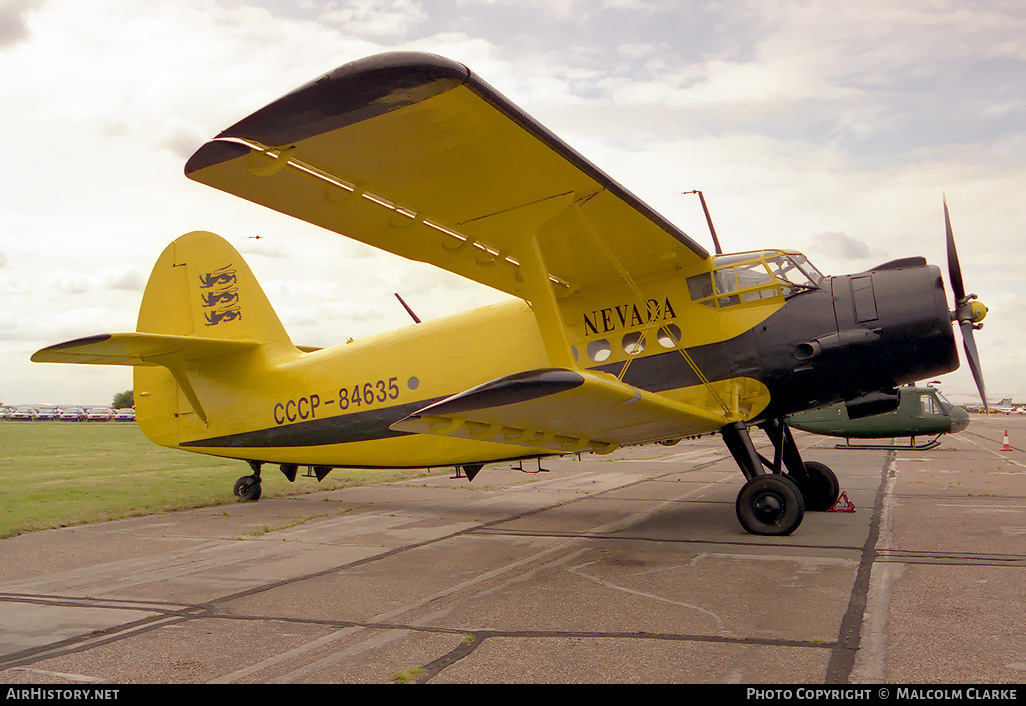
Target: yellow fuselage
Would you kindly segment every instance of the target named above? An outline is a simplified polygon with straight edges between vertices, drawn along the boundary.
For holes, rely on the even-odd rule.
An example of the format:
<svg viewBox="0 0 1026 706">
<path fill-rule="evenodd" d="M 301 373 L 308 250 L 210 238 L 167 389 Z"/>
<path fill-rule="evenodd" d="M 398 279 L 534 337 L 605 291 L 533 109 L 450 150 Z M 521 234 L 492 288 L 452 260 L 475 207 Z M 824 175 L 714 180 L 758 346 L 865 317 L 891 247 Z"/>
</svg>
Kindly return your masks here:
<svg viewBox="0 0 1026 706">
<path fill-rule="evenodd" d="M 527 301 L 511 300 L 309 353 L 300 352 L 287 340 L 268 343 L 251 352 L 204 360 L 202 365 L 185 371 L 205 412 L 202 419 L 166 368 L 137 366 L 135 383 L 138 419 L 142 430 L 154 443 L 213 455 L 279 463 L 349 467 L 421 467 L 490 461 L 552 453 L 509 444 L 388 431 L 389 425 L 427 405 L 486 382 L 522 371 L 551 367 L 535 315 Z M 580 367 L 621 371 L 651 356 L 680 356 L 683 348 L 714 343 L 740 334 L 781 307 L 780 296 L 725 310 L 692 303 L 682 278 L 643 283 L 644 301 L 625 286 L 585 298 L 568 297 L 559 307 L 572 352 Z M 735 416 L 749 419 L 767 405 L 769 392 L 755 380 L 744 378 L 659 390 L 675 400 L 707 406 L 725 402 Z M 715 423 L 682 431 L 681 435 L 715 430 Z"/>
</svg>

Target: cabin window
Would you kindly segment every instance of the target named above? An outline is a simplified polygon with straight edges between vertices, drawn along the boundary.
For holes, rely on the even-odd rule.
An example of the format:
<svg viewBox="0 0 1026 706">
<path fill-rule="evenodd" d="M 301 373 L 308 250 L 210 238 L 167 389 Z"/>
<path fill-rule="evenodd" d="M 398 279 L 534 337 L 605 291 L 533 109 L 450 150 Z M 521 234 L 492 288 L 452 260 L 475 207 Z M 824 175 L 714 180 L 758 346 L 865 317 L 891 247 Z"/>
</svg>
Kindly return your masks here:
<svg viewBox="0 0 1026 706">
<path fill-rule="evenodd" d="M 624 335 L 621 342 L 624 351 L 629 355 L 638 355 L 645 349 L 645 336 L 640 332 L 634 332 Z"/>
<path fill-rule="evenodd" d="M 929 394 L 920 396 L 921 407 L 921 411 L 924 416 L 936 416 L 945 415 L 946 411 L 940 401 L 936 399 L 933 394 Z"/>
<path fill-rule="evenodd" d="M 610 343 L 605 338 L 588 343 L 587 352 L 590 359 L 596 362 L 603 362 L 611 356 L 612 351 Z"/>
<path fill-rule="evenodd" d="M 741 293 L 740 298 L 743 303 L 776 296 L 778 292 L 774 284 L 774 280 L 767 270 L 765 265 L 761 262 L 749 263 L 738 265 L 735 269 L 739 290 L 749 290 Z"/>
<path fill-rule="evenodd" d="M 664 348 L 669 349 L 677 348 L 682 339 L 681 332 L 678 326 L 672 324 L 662 327 L 658 330 L 656 338 L 659 345 Z"/>
</svg>

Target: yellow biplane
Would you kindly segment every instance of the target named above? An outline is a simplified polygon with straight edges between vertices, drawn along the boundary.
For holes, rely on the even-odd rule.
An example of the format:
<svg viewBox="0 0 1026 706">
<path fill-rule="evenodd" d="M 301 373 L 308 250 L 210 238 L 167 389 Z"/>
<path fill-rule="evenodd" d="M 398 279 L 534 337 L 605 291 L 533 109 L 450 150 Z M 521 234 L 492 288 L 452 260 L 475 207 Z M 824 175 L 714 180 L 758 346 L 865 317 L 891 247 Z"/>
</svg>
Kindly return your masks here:
<svg viewBox="0 0 1026 706">
<path fill-rule="evenodd" d="M 214 233 L 192 232 L 173 241 L 159 257 L 144 293 L 136 333 L 104 334 L 51 346 L 34 354 L 33 361 L 135 366 L 134 387 L 139 426 L 152 441 L 165 446 L 248 461 L 252 472 L 236 482 L 236 496 L 259 499 L 262 464 L 277 464 L 291 482 L 302 465 L 321 478 L 334 467 L 458 467 L 472 480 L 485 463 L 584 452 L 607 454 L 620 447 L 719 433 L 748 480 L 737 499 L 736 514 L 747 532 L 786 535 L 798 528 L 806 509 L 828 509 L 838 497 L 838 480 L 825 465 L 803 462 L 783 418 L 805 408 L 845 401 L 851 414 L 871 414 L 897 402 L 896 386 L 958 368 L 951 320 L 959 320 L 973 372 L 983 390 L 972 333 L 986 309 L 963 292 L 949 224 L 947 245 L 957 311 L 949 312 L 939 270 L 921 258 L 898 260 L 857 275 L 825 277 L 798 251 L 774 250 L 712 255 L 460 64 L 428 53 L 388 53 L 346 64 L 248 116 L 197 150 L 185 168 L 190 178 L 403 257 L 426 262 L 514 296 L 513 300 L 325 349 L 294 346 L 241 255 Z M 772 460 L 758 454 L 748 430 L 763 428 L 775 448 Z"/>
</svg>

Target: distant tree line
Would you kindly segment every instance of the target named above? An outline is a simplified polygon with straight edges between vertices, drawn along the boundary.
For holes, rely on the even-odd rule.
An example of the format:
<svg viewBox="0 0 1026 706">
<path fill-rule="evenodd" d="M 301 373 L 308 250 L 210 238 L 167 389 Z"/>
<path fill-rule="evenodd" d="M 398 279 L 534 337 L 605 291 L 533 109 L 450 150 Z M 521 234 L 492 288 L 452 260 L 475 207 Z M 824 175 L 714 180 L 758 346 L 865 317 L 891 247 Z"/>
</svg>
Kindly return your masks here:
<svg viewBox="0 0 1026 706">
<path fill-rule="evenodd" d="M 115 394 L 113 398 L 112 407 L 116 409 L 129 408 L 134 407 L 134 394 L 132 389 L 131 389 Z"/>
</svg>

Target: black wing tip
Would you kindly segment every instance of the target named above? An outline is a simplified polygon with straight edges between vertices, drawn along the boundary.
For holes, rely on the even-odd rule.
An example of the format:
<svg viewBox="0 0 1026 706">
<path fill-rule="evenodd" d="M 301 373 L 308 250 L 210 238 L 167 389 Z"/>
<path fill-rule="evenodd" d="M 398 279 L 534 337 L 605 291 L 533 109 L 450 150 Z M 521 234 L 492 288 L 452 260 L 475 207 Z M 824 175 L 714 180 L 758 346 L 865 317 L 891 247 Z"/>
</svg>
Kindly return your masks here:
<svg viewBox="0 0 1026 706">
<path fill-rule="evenodd" d="M 377 54 L 347 63 L 303 85 L 244 118 L 219 134 L 217 138 L 236 138 L 250 140 L 269 146 L 283 146 L 391 111 L 447 91 L 469 80 L 472 72 L 461 63 L 431 53 L 398 51 Z M 186 174 L 241 156 L 249 150 L 243 145 L 215 140 L 204 145 L 187 161 Z"/>
<path fill-rule="evenodd" d="M 109 340 L 113 334 L 105 333 L 76 339 L 48 346 L 37 351 L 29 358 L 33 362 L 51 362 L 40 358 L 45 358 L 48 353 L 58 352 L 77 348 L 86 345 L 103 342 Z"/>
<path fill-rule="evenodd" d="M 245 145 L 232 142 L 220 141 L 212 141 L 206 143 L 190 157 L 185 166 L 185 174 L 188 176 L 207 167 L 222 163 L 244 155 L 250 151 Z"/>
<path fill-rule="evenodd" d="M 461 63 L 439 55 L 423 52 L 396 51 L 377 54 L 346 63 L 274 101 L 223 131 L 218 137 L 251 140 L 270 147 L 281 147 L 414 104 L 462 85 L 466 86 L 626 203 L 641 213 L 681 244 L 704 260 L 709 257 L 708 251 L 543 126 Z M 224 147 L 216 141 L 206 144 L 189 159 L 185 170 L 187 175 L 241 156 L 248 150 L 245 146 Z"/>
<path fill-rule="evenodd" d="M 52 345 L 41 350 L 44 351 L 55 351 L 64 350 L 90 344 L 103 342 L 109 340 L 113 334 L 98 334 L 68 341 Z"/>
<path fill-rule="evenodd" d="M 570 390 L 583 385 L 585 381 L 584 376 L 575 371 L 559 368 L 542 369 L 525 371 L 502 377 L 457 394 L 415 412 L 411 417 L 438 414 L 456 414 L 481 409 L 520 403 Z"/>
</svg>

